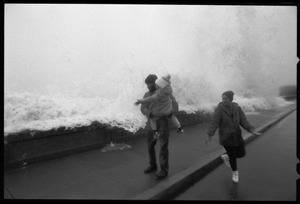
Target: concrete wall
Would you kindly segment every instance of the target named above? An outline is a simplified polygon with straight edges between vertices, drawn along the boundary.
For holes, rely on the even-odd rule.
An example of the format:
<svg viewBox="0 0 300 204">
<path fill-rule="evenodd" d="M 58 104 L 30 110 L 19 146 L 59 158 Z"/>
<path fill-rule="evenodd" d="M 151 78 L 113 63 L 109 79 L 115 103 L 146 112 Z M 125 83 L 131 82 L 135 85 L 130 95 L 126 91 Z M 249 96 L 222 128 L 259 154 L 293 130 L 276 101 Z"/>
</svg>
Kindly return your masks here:
<svg viewBox="0 0 300 204">
<path fill-rule="evenodd" d="M 80 152 L 103 147 L 112 141 L 115 143 L 125 143 L 131 140 L 144 137 L 145 129 L 140 129 L 134 134 L 121 128 L 113 127 L 97 122 L 93 122 L 92 125 L 70 129 L 63 127 L 47 131 L 32 131 L 28 130 L 14 134 L 9 135 L 4 138 L 4 169 L 6 170 L 19 167 L 30 164 L 60 157 Z M 178 112 L 177 116 L 183 127 L 210 121 L 211 118 L 211 114 L 200 112 L 193 114 L 187 114 L 184 112 Z M 170 122 L 170 128 L 173 129 L 174 127 Z"/>
</svg>

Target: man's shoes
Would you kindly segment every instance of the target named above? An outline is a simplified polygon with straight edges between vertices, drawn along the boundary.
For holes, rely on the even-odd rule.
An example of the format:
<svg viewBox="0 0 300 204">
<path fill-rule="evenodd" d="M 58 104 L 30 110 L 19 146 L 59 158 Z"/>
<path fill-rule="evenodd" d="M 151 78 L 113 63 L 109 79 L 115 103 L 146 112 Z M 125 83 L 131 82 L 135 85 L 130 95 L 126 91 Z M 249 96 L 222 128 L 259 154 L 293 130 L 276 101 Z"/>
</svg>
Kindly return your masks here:
<svg viewBox="0 0 300 204">
<path fill-rule="evenodd" d="M 155 166 L 150 166 L 144 170 L 144 173 L 147 173 L 145 174 L 153 172 L 157 170 L 157 167 Z"/>
<path fill-rule="evenodd" d="M 239 176 L 238 171 L 233 171 L 232 174 L 232 180 L 234 183 L 238 183 L 239 179 Z"/>
<path fill-rule="evenodd" d="M 177 131 L 179 133 L 184 133 L 183 129 L 182 128 L 178 128 Z"/>
<path fill-rule="evenodd" d="M 164 178 L 167 177 L 168 173 L 165 171 L 162 170 L 156 174 L 156 179 L 159 180 Z"/>
<path fill-rule="evenodd" d="M 225 164 L 228 168 L 232 168 L 231 167 L 229 160 L 229 156 L 226 154 L 222 154 L 221 157 Z"/>
</svg>

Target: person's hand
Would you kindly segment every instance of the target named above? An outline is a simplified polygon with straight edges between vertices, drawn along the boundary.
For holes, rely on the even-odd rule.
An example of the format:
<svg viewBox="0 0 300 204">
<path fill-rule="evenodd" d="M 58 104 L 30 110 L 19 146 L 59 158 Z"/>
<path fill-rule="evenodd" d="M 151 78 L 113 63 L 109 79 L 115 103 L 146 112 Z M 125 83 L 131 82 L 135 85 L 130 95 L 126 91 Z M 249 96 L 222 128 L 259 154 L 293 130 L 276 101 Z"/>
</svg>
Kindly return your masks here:
<svg viewBox="0 0 300 204">
<path fill-rule="evenodd" d="M 258 132 L 252 131 L 251 133 L 256 136 L 259 136 L 263 134 Z"/>
<path fill-rule="evenodd" d="M 208 144 L 212 141 L 211 140 L 212 137 L 208 135 L 205 141 L 206 144 Z"/>
<path fill-rule="evenodd" d="M 135 106 L 139 106 L 137 105 L 141 104 L 141 100 L 137 99 L 137 100 L 134 104 Z"/>
</svg>

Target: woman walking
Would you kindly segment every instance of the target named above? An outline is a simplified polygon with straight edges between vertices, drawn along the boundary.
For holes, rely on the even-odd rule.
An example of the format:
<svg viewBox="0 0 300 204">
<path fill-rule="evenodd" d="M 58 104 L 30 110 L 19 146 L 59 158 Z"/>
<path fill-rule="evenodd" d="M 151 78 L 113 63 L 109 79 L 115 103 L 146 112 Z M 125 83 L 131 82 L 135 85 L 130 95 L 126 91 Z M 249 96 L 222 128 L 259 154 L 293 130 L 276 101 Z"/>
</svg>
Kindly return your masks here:
<svg viewBox="0 0 300 204">
<path fill-rule="evenodd" d="M 241 158 L 246 155 L 245 148 L 244 140 L 242 134 L 240 126 L 249 132 L 255 135 L 261 135 L 261 133 L 255 132 L 255 128 L 250 124 L 241 108 L 237 103 L 233 102 L 233 97 L 234 93 L 231 91 L 227 91 L 222 94 L 222 102 L 219 103 L 215 111 L 215 113 L 209 128 L 207 134 L 206 144 L 210 142 L 212 137 L 215 133 L 216 129 L 219 128 L 219 143 L 225 148 L 226 152 L 225 154 L 221 155 L 221 157 L 226 165 L 227 166 L 232 169 L 232 178 L 233 182 L 238 183 L 239 179 L 238 175 L 239 175 L 237 167 L 237 158 Z"/>
</svg>

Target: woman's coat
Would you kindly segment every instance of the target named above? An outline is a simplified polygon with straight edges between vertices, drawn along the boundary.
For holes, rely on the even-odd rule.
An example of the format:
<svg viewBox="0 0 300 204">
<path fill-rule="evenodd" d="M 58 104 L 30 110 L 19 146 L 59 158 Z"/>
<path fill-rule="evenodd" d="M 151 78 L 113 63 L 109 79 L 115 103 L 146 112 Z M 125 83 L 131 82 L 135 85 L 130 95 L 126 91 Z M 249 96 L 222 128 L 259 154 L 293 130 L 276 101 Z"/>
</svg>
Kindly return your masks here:
<svg viewBox="0 0 300 204">
<path fill-rule="evenodd" d="M 241 108 L 238 104 L 234 102 L 229 102 L 227 101 L 219 103 L 215 111 L 215 113 L 207 133 L 210 137 L 214 135 L 217 128 L 219 128 L 219 143 L 224 146 L 235 146 L 244 145 L 244 141 L 242 137 L 241 126 L 250 133 L 255 128 L 250 124 Z"/>
</svg>

